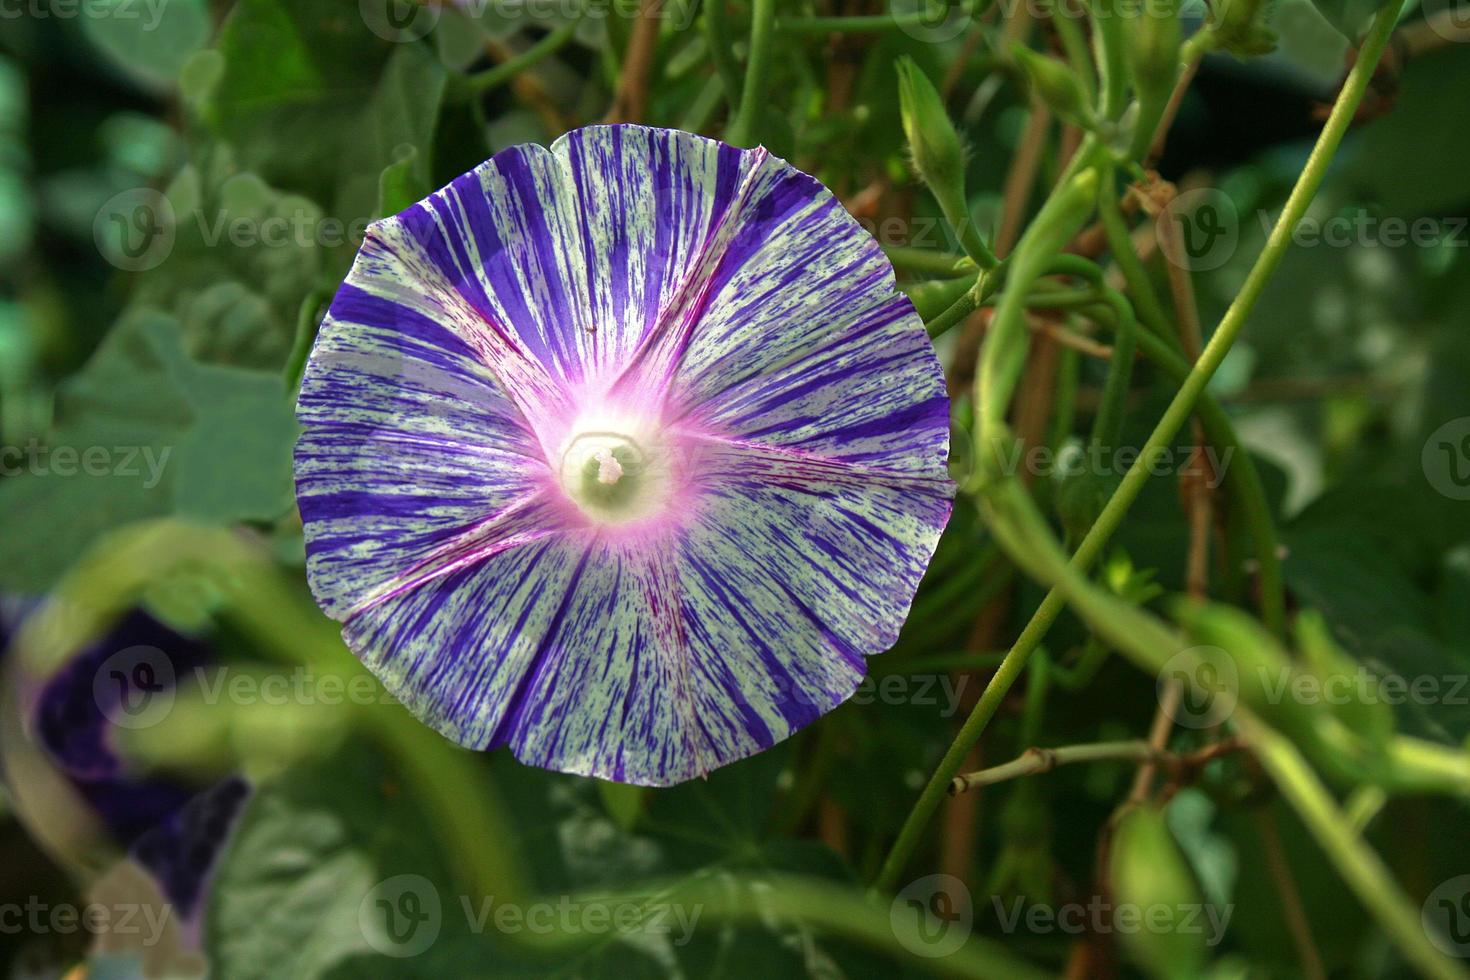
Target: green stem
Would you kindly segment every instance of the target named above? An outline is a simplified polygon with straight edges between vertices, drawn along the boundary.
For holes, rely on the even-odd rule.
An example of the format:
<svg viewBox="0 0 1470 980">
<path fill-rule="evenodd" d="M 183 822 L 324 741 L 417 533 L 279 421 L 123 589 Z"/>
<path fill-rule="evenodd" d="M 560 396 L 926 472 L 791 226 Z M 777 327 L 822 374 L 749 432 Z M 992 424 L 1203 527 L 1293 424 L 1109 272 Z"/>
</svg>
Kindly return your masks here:
<svg viewBox="0 0 1470 980">
<path fill-rule="evenodd" d="M 1029 341 L 1025 320 L 1027 293 L 1034 282 L 1043 274 L 1086 219 L 1096 195 L 1096 172 L 1087 170 L 1071 177 L 1050 197 L 1022 237 L 1010 259 L 1004 287 L 981 352 L 975 378 L 977 476 L 984 468 L 978 464 L 999 447 L 996 441 L 1022 369 Z"/>
<path fill-rule="evenodd" d="M 1126 26 L 1117 9 L 1103 9 L 1098 0 L 1093 0 L 1090 13 L 1094 29 L 1093 36 L 1096 58 L 1099 66 L 1101 95 L 1100 112 L 1104 119 L 1117 119 L 1122 113 L 1126 104 L 1127 69 L 1125 63 L 1128 38 L 1125 32 Z"/>
<path fill-rule="evenodd" d="M 1099 212 L 1110 251 L 1123 276 L 1139 318 L 1143 323 L 1160 336 L 1175 338 L 1176 334 L 1167 328 L 1171 319 L 1166 315 L 1144 267 L 1135 250 L 1131 236 L 1112 192 L 1113 188 L 1107 187 L 1099 195 Z"/>
<path fill-rule="evenodd" d="M 968 204 L 963 198 L 956 200 L 946 200 L 947 195 L 936 193 L 936 198 L 939 202 L 948 222 L 957 233 L 960 243 L 973 262 L 981 268 L 987 270 L 995 268 L 999 261 L 982 236 L 970 212 Z"/>
<path fill-rule="evenodd" d="M 1072 563 L 1079 570 L 1090 566 L 1120 523 L 1147 479 L 1147 465 L 1139 465 L 1177 434 L 1238 334 L 1290 243 L 1292 235 L 1325 176 L 1327 168 L 1362 99 L 1392 31 L 1400 4 L 1385 7 L 1378 15 L 1300 177 L 1265 245 L 1240 291 L 1145 446 L 1073 556 Z M 925 825 L 946 795 L 947 787 L 1029 658 L 1065 605 L 1063 594 L 1056 588 L 1049 591 L 990 682 L 908 816 L 874 884 L 879 891 L 891 889 L 916 848 Z"/>
<path fill-rule="evenodd" d="M 1129 740 L 1125 741 L 1092 743 L 1052 748 L 1031 748 L 1012 761 L 986 769 L 957 776 L 951 786 L 951 793 L 955 794 L 1025 776 L 1048 772 L 1063 765 L 1104 761 L 1117 761 L 1138 763 L 1167 761 L 1179 758 L 1169 751 L 1154 748 L 1147 740 Z"/>
<path fill-rule="evenodd" d="M 925 10 L 911 13 L 896 13 L 849 16 L 821 16 L 782 18 L 778 23 L 779 30 L 785 34 L 879 33 L 891 31 L 906 31 L 916 28 L 933 27 L 932 17 Z"/>
<path fill-rule="evenodd" d="M 1027 963 L 1000 941 L 971 935 L 957 950 L 939 959 L 924 955 L 923 906 L 916 898 L 912 905 L 875 902 L 849 888 L 819 878 L 781 873 L 696 875 L 678 881 L 645 883 L 630 900 L 654 894 L 662 905 L 694 909 L 715 922 L 746 922 L 768 927 L 773 919 L 799 921 L 822 933 L 837 936 L 902 959 L 925 972 L 934 972 L 937 963 L 944 975 L 989 980 L 1002 976 L 1010 980 L 1044 980 L 1050 974 Z M 590 900 L 617 902 L 623 897 L 600 894 Z M 580 906 L 583 896 L 574 896 Z"/>
<path fill-rule="evenodd" d="M 775 0 L 753 0 L 753 16 L 750 40 L 750 48 L 745 71 L 744 82 L 739 109 L 726 135 L 726 142 L 736 146 L 746 147 L 758 142 L 757 121 L 765 97 L 764 84 L 768 70 L 775 24 Z"/>
<path fill-rule="evenodd" d="M 1428 940 L 1414 907 L 1379 857 L 1357 837 L 1349 816 L 1343 812 L 1295 746 L 1287 738 L 1244 712 L 1235 721 L 1253 748 L 1262 765 L 1362 903 L 1421 974 L 1441 980 L 1463 980 L 1467 973 L 1440 954 Z"/>
<path fill-rule="evenodd" d="M 904 271 L 935 278 L 955 278 L 976 273 L 975 263 L 969 256 L 935 251 L 911 246 L 882 246 L 883 251 L 895 268 Z"/>
<path fill-rule="evenodd" d="M 1117 322 L 1113 350 L 1100 406 L 1094 422 L 1091 438 L 1092 445 L 1111 452 L 1117 450 L 1121 438 L 1137 345 L 1137 324 L 1131 307 L 1121 296 L 1111 289 L 1104 289 L 1104 298 L 1112 308 Z"/>
<path fill-rule="evenodd" d="M 1095 103 L 1097 92 L 1097 80 L 1087 43 L 1081 27 L 1069 12 L 1052 10 L 1051 23 L 1055 30 L 1070 66 L 1080 82 L 1088 100 L 1089 108 Z"/>
<path fill-rule="evenodd" d="M 937 337 L 960 322 L 978 307 L 979 303 L 973 288 L 968 290 L 949 307 L 929 321 L 925 323 L 925 328 L 931 338 Z"/>
<path fill-rule="evenodd" d="M 734 55 L 726 17 L 725 0 L 706 0 L 704 7 L 704 27 L 711 57 L 727 103 L 731 108 L 737 107 L 741 89 L 739 67 Z"/>
<path fill-rule="evenodd" d="M 1240 441 L 1228 414 L 1215 398 L 1204 390 L 1194 407 L 1210 441 L 1220 453 L 1225 478 L 1231 486 L 1231 498 L 1240 506 L 1257 563 L 1262 619 L 1274 635 L 1281 637 L 1286 633 L 1284 588 L 1273 512 L 1254 459 Z M 1176 350 L 1158 336 L 1141 332 L 1138 337 L 1140 347 L 1145 356 L 1181 382 L 1190 374 L 1190 366 Z"/>
<path fill-rule="evenodd" d="M 466 81 L 470 90 L 477 94 L 481 94 L 510 81 L 517 75 L 539 63 L 557 52 L 573 39 L 580 23 L 580 17 L 567 22 L 525 50 L 493 68 L 469 77 Z"/>
</svg>

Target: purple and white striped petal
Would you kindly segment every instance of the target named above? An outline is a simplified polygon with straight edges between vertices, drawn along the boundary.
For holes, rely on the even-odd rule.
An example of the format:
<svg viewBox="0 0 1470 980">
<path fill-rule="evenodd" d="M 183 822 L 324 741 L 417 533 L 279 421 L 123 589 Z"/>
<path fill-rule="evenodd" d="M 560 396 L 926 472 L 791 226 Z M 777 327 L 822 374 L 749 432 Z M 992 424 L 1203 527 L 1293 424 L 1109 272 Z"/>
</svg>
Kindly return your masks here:
<svg viewBox="0 0 1470 980">
<path fill-rule="evenodd" d="M 645 784 L 676 783 L 770 746 L 850 696 L 864 673 L 864 658 L 892 645 L 949 512 L 954 487 L 946 475 L 948 405 L 937 360 L 883 253 L 823 186 L 763 150 L 743 151 L 689 134 L 626 125 L 575 130 L 552 146 L 509 149 L 399 216 L 375 224 L 324 325 L 302 386 L 297 472 L 313 590 L 355 651 L 418 716 L 457 742 L 482 749 L 508 743 L 522 760 L 546 767 Z"/>
</svg>

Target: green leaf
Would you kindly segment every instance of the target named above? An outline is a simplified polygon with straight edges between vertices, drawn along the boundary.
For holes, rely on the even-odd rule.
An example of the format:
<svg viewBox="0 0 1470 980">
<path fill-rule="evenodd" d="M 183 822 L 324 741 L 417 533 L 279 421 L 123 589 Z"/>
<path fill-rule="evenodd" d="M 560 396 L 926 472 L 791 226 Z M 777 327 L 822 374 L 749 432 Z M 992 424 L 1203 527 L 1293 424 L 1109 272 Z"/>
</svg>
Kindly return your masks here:
<svg viewBox="0 0 1470 980">
<path fill-rule="evenodd" d="M 347 245 L 350 229 L 328 217 L 307 198 L 276 191 L 255 174 L 237 173 L 215 184 L 213 177 L 192 166 L 184 169 L 170 187 L 167 196 L 173 240 L 160 264 L 142 273 L 133 296 L 134 305 L 169 311 L 181 321 L 188 353 L 198 359 L 223 364 L 274 369 L 283 365 L 295 334 L 296 316 L 303 298 L 326 280 L 324 255 L 329 248 Z M 212 161 L 211 170 L 230 170 L 227 157 Z"/>
<path fill-rule="evenodd" d="M 7 516 L 7 532 L 0 540 L 0 589 L 37 594 L 51 586 L 101 533 L 137 519 L 174 514 L 221 522 L 276 519 L 292 507 L 290 448 L 297 430 L 278 373 L 198 363 L 185 354 L 180 326 L 175 319 L 153 311 L 139 311 L 116 325 L 83 370 L 61 387 L 56 428 L 33 452 L 23 474 L 0 481 L 0 507 Z"/>
<path fill-rule="evenodd" d="M 87 38 L 127 75 L 147 87 L 162 90 L 172 86 L 188 58 L 207 42 L 212 27 L 207 3 L 203 0 L 104 0 L 99 4 L 92 0 L 87 15 L 80 18 L 82 29 Z"/>
<path fill-rule="evenodd" d="M 853 954 L 844 943 L 817 939 L 805 926 L 777 917 L 751 924 L 717 922 L 698 905 L 679 905 L 681 882 L 704 885 L 736 868 L 808 873 L 851 881 L 832 851 L 806 842 L 773 841 L 753 864 L 743 845 L 761 830 L 784 759 L 753 758 L 712 774 L 708 780 L 656 792 L 665 827 L 630 833 L 607 816 L 598 782 L 520 766 L 504 754 L 487 762 L 503 798 L 513 804 L 516 835 L 504 845 L 518 849 L 535 873 L 534 894 L 466 895 L 456 889 L 439 844 L 426 833 L 432 824 L 368 746 L 357 742 L 326 762 L 300 768 L 261 788 L 249 806 L 214 882 L 207 922 L 207 945 L 216 974 L 232 977 L 431 978 L 463 974 L 471 962 L 475 977 L 624 977 L 798 975 L 892 976 L 893 969 L 881 956 Z M 640 893 L 670 908 L 666 931 L 622 934 L 577 917 L 595 903 L 612 909 L 638 895 L 641 882 L 660 882 L 660 891 Z M 366 928 L 382 900 L 392 906 L 407 886 L 420 910 L 435 910 L 423 942 L 406 928 L 402 959 L 382 955 L 382 937 Z M 524 915 L 533 905 L 572 909 L 571 928 L 561 944 L 519 942 L 526 930 L 501 927 L 495 915 L 508 904 Z"/>
<path fill-rule="evenodd" d="M 433 840 L 422 832 L 429 821 L 411 799 L 396 791 L 395 781 L 372 752 L 355 747 L 337 754 L 329 764 L 298 769 L 259 790 L 250 802 L 214 881 L 206 920 L 207 940 L 214 974 L 245 980 L 283 976 L 319 978 L 349 958 L 374 951 L 359 921 L 360 910 L 382 882 L 400 875 L 422 895 L 432 888 L 439 896 L 440 915 L 459 911 L 448 889 L 439 886 L 449 879 Z"/>
<path fill-rule="evenodd" d="M 416 148 L 406 145 L 399 159 L 384 169 L 380 175 L 376 216 L 381 217 L 397 214 L 427 196 L 432 190 L 418 172 L 419 156 Z"/>
<path fill-rule="evenodd" d="M 208 132 L 231 145 L 241 166 L 260 174 L 268 183 L 322 202 L 341 222 L 360 223 L 375 215 L 383 169 L 404 160 L 404 145 L 418 150 L 411 171 L 421 186 L 430 184 L 429 154 L 447 74 L 428 46 L 413 43 L 391 44 L 372 33 L 354 7 L 326 0 L 242 0 L 223 24 L 216 49 L 224 58 L 224 72 L 199 100 L 198 113 Z"/>
</svg>

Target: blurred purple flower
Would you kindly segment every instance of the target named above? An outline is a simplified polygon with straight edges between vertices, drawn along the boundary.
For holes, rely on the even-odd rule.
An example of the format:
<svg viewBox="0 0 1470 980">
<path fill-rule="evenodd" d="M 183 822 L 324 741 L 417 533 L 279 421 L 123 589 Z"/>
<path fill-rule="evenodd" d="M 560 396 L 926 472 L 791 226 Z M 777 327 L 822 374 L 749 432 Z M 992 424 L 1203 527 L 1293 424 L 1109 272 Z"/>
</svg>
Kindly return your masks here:
<svg viewBox="0 0 1470 980">
<path fill-rule="evenodd" d="M 197 950 L 208 882 L 250 791 L 245 779 L 233 776 L 207 785 L 170 775 L 137 772 L 118 751 L 116 735 L 156 698 L 171 697 L 175 677 L 214 660 L 209 647 L 173 631 L 142 611 L 134 611 L 48 676 L 33 676 L 22 657 L 6 654 L 5 778 L 19 818 L 67 866 L 83 872 L 89 882 L 101 881 L 127 861 L 141 868 L 180 945 Z M 35 604 L 6 603 L 0 610 L 0 649 L 6 648 Z"/>
</svg>

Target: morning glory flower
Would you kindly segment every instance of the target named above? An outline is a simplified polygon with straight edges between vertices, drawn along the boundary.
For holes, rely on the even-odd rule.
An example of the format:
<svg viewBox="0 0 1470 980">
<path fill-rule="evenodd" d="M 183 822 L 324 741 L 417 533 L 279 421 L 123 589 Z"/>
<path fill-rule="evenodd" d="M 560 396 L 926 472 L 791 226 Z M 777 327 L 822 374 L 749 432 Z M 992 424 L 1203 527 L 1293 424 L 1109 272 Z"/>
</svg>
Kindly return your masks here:
<svg viewBox="0 0 1470 980">
<path fill-rule="evenodd" d="M 948 404 L 938 358 L 882 251 L 823 185 L 762 149 L 744 150 L 686 133 L 635 126 L 591 126 L 543 146 L 513 146 L 406 211 L 372 225 L 320 331 L 301 386 L 295 468 L 312 591 L 352 649 L 406 707 L 449 738 L 474 749 L 508 745 L 524 763 L 613 780 L 661 786 L 691 778 L 770 746 L 844 701 L 863 679 L 866 657 L 892 646 L 951 508 L 954 488 L 947 474 Z"/>
</svg>

